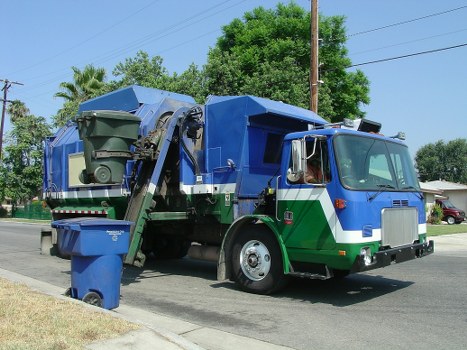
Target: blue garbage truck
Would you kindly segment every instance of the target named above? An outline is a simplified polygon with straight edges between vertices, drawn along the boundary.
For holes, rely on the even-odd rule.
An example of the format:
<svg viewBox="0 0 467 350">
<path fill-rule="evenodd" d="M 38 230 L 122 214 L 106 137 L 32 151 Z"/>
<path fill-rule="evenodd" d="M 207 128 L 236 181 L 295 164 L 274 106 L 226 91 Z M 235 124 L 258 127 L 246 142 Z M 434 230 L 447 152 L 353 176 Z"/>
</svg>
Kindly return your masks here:
<svg viewBox="0 0 467 350">
<path fill-rule="evenodd" d="M 189 257 L 217 261 L 218 280 L 234 280 L 243 291 L 268 294 L 283 288 L 290 277 L 326 279 L 383 267 L 429 255 L 434 251 L 434 243 L 427 238 L 424 203 L 417 177 L 407 146 L 397 137 L 383 136 L 380 124 L 365 119 L 331 124 L 313 112 L 284 103 L 254 96 L 210 96 L 204 105 L 197 105 L 191 96 L 137 86 L 130 86 L 82 103 L 76 118 L 46 140 L 43 196 L 51 210 L 54 220 L 81 217 L 108 218 L 132 222 L 128 251 L 124 258 L 124 263 L 143 267 L 146 257 L 171 258 Z"/>
</svg>

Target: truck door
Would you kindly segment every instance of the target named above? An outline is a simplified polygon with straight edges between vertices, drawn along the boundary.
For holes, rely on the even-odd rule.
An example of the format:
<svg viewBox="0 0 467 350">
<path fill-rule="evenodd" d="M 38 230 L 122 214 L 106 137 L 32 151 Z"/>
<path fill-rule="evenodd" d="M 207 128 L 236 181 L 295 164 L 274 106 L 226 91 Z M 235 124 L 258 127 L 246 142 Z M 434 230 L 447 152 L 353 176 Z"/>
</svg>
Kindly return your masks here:
<svg viewBox="0 0 467 350">
<path fill-rule="evenodd" d="M 281 229 L 283 240 L 287 247 L 297 249 L 297 253 L 306 253 L 306 250 L 326 250 L 335 248 L 334 230 L 336 219 L 334 208 L 327 189 L 332 182 L 327 141 L 325 137 L 307 137 L 292 144 L 287 155 L 283 155 L 289 159 L 282 162 L 287 169 L 287 175 L 282 176 L 278 181 L 277 197 L 277 213 L 276 218 Z M 302 163 L 297 166 L 297 162 Z"/>
</svg>

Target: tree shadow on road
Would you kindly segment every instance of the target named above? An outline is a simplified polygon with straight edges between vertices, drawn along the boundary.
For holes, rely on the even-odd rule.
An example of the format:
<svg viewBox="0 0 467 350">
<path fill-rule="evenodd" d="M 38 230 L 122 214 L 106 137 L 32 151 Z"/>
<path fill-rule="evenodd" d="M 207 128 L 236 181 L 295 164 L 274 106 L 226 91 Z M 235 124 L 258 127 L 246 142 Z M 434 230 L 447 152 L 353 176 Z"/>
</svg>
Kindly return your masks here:
<svg viewBox="0 0 467 350">
<path fill-rule="evenodd" d="M 403 281 L 384 277 L 379 275 L 362 274 L 353 274 L 343 279 L 315 280 L 291 278 L 287 286 L 281 291 L 270 296 L 271 298 L 292 299 L 310 303 L 322 303 L 342 307 L 356 304 L 376 298 L 408 287 L 415 282 Z M 143 269 L 130 266 L 125 266 L 121 284 L 128 285 L 141 282 L 146 279 L 161 278 L 172 275 L 200 278 L 214 282 L 209 285 L 213 288 L 224 288 L 237 293 L 240 289 L 234 282 L 217 282 L 216 263 L 185 258 L 170 260 L 148 260 Z"/>
</svg>

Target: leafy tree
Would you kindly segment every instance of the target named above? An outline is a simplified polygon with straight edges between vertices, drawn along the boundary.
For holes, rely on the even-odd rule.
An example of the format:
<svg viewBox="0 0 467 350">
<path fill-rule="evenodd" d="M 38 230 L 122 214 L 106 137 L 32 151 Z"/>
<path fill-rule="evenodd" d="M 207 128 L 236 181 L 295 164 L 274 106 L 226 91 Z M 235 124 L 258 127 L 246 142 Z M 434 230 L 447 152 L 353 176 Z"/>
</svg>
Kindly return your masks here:
<svg viewBox="0 0 467 350">
<path fill-rule="evenodd" d="M 198 68 L 195 64 L 191 64 L 186 71 L 179 75 L 175 74 L 171 77 L 172 80 L 170 84 L 169 90 L 179 93 L 184 94 L 191 96 L 199 103 L 203 103 L 207 95 L 205 83 L 206 79 L 205 78 L 204 71 L 198 69 Z"/>
<path fill-rule="evenodd" d="M 169 86 L 171 79 L 166 69 L 162 66 L 163 60 L 160 56 L 149 57 L 148 53 L 139 50 L 134 58 L 128 58 L 122 63 L 117 64 L 112 73 L 116 77 L 121 77 L 121 79 L 112 82 L 108 85 L 112 90 L 134 84 L 149 87 L 157 88 L 166 90 Z"/>
<path fill-rule="evenodd" d="M 209 93 L 222 95 L 237 94 L 251 94 L 278 100 L 308 108 L 309 104 L 310 34 L 310 15 L 297 4 L 291 3 L 287 5 L 278 4 L 276 9 L 270 10 L 260 7 L 244 14 L 244 20 L 236 19 L 223 28 L 223 34 L 218 40 L 216 46 L 209 51 L 207 64 L 205 68 L 207 81 L 206 85 Z M 331 121 L 341 120 L 345 117 L 355 118 L 365 116 L 360 109 L 361 104 L 368 104 L 369 81 L 361 71 L 347 72 L 346 68 L 351 64 L 345 45 L 346 39 L 343 16 L 328 17 L 320 16 L 320 36 L 322 40 L 319 55 L 322 66 L 320 79 L 324 80 L 325 84 L 321 86 L 319 97 L 319 113 Z"/>
<path fill-rule="evenodd" d="M 163 59 L 159 56 L 149 57 L 148 53 L 140 50 L 135 57 L 126 59 L 124 63 L 119 63 L 112 72 L 114 76 L 122 78 L 111 82 L 107 85 L 107 90 L 111 91 L 133 84 L 165 90 L 193 96 L 200 104 L 204 99 L 206 95 L 204 84 L 205 81 L 203 71 L 200 71 L 196 65 L 191 64 L 186 71 L 179 75 L 174 73 L 171 77 L 163 64 Z"/>
<path fill-rule="evenodd" d="M 416 166 L 419 172 L 421 181 L 433 181 L 442 179 L 447 181 L 467 184 L 467 139 L 463 139 L 459 138 L 445 143 L 441 140 L 425 145 L 418 150 L 415 157 Z"/>
<path fill-rule="evenodd" d="M 76 114 L 80 103 L 103 93 L 105 85 L 106 72 L 104 68 L 97 68 L 92 65 L 86 65 L 82 71 L 76 67 L 72 67 L 73 73 L 73 82 L 62 82 L 59 86 L 62 91 L 55 94 L 54 96 L 65 99 L 64 105 L 53 118 L 55 126 L 62 126 Z"/>
<path fill-rule="evenodd" d="M 6 145 L 3 160 L 0 169 L 0 198 L 10 197 L 15 203 L 24 202 L 40 194 L 42 180 L 43 139 L 50 134 L 50 129 L 46 122 L 45 118 L 33 116 L 21 101 L 15 101 L 8 107 L 8 113 L 11 117 L 12 129 L 8 134 L 6 140 Z"/>
</svg>

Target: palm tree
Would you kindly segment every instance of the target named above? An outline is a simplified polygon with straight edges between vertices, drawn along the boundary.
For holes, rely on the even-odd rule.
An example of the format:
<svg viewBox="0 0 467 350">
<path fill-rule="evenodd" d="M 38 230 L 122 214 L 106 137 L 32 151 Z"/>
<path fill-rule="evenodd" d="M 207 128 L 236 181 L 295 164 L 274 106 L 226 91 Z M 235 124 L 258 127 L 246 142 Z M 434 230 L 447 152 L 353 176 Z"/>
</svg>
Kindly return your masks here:
<svg viewBox="0 0 467 350">
<path fill-rule="evenodd" d="M 63 98 L 66 100 L 80 103 L 96 96 L 105 85 L 104 81 L 106 74 L 105 68 L 96 68 L 92 65 L 86 65 L 82 71 L 76 67 L 72 67 L 73 73 L 73 82 L 62 82 L 59 86 L 63 91 L 57 93 L 53 96 Z"/>
<path fill-rule="evenodd" d="M 20 118 L 24 117 L 30 113 L 30 111 L 22 101 L 18 100 L 13 100 L 15 101 L 12 101 L 7 110 L 7 111 L 10 116 L 11 121 L 14 122 Z"/>
</svg>

